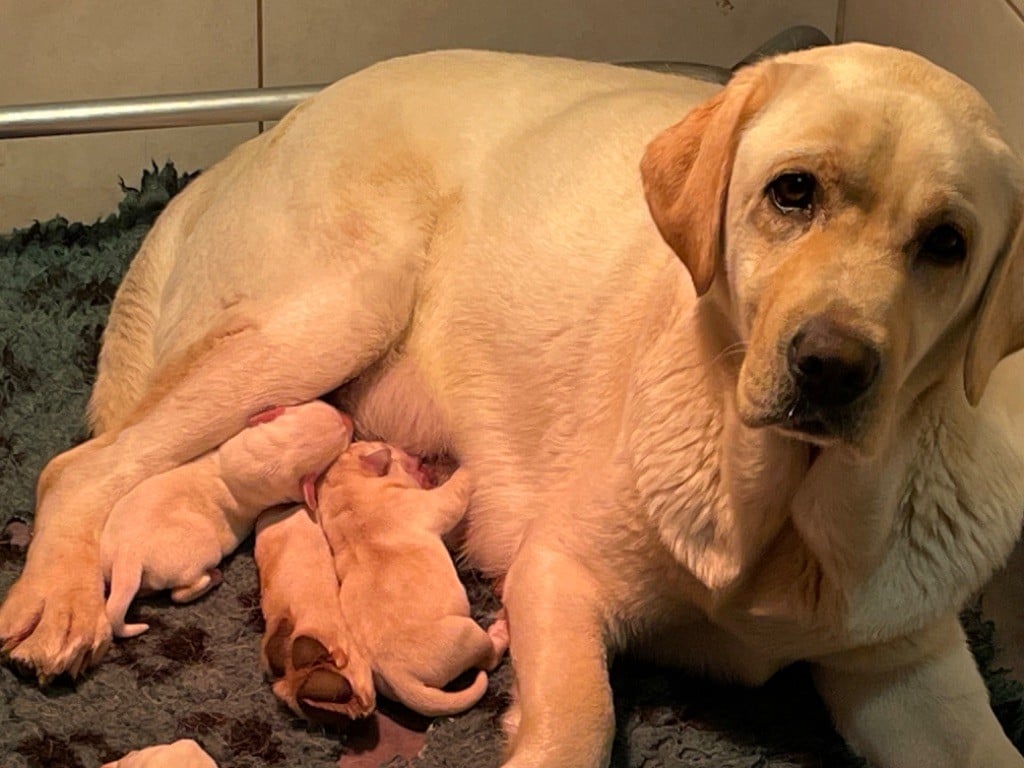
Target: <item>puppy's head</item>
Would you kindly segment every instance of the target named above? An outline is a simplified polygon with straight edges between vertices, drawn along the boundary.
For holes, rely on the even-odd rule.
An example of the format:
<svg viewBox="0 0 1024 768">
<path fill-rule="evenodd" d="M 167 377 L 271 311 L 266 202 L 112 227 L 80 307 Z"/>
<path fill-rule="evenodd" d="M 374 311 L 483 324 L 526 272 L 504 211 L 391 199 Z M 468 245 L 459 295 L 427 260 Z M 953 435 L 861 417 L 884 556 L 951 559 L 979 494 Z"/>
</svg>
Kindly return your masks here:
<svg viewBox="0 0 1024 768">
<path fill-rule="evenodd" d="M 349 482 L 368 481 L 379 478 L 386 478 L 389 485 L 413 488 L 430 488 L 431 484 L 419 458 L 411 455 L 395 446 L 383 442 L 361 441 L 352 444 L 340 458 L 337 464 L 337 476 L 347 474 Z"/>
<path fill-rule="evenodd" d="M 997 361 L 1024 345 L 1024 167 L 1000 135 L 995 118 L 980 96 L 962 81 L 911 53 L 860 44 L 817 49 L 780 57 L 741 71 L 723 91 L 653 140 L 640 166 L 651 214 L 663 236 L 690 271 L 697 293 L 721 304 L 745 350 L 736 393 L 740 416 L 749 427 L 771 426 L 820 445 L 845 444 L 867 452 L 880 442 L 900 409 L 938 381 L 961 370 L 967 399 L 976 404 Z"/>
</svg>

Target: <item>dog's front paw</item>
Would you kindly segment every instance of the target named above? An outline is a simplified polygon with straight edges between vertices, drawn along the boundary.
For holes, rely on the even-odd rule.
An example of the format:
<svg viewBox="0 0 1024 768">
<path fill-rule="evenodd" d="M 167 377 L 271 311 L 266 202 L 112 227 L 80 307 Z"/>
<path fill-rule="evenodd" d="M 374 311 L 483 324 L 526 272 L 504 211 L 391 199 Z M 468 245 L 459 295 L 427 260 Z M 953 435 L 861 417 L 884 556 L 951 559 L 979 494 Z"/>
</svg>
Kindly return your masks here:
<svg viewBox="0 0 1024 768">
<path fill-rule="evenodd" d="M 112 629 L 105 612 L 102 579 L 97 568 L 91 579 L 83 572 L 72 574 L 65 568 L 27 569 L 11 588 L 0 608 L 0 655 L 21 670 L 36 675 L 41 685 L 64 672 L 76 678 L 83 669 L 98 662 L 110 644 Z"/>
</svg>

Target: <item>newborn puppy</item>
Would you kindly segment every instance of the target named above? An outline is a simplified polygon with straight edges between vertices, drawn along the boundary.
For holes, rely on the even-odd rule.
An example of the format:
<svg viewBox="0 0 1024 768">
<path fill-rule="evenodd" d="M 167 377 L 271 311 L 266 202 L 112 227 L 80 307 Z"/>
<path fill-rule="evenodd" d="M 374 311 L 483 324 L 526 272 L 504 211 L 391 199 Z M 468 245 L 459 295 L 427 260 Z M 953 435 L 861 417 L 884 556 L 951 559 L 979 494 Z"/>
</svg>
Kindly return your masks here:
<svg viewBox="0 0 1024 768">
<path fill-rule="evenodd" d="M 124 618 L 131 601 L 140 590 L 155 591 L 170 588 L 172 600 L 183 603 L 197 598 L 222 581 L 217 564 L 249 534 L 259 513 L 270 506 L 305 499 L 315 506 L 314 481 L 349 444 L 352 433 L 351 420 L 324 402 L 316 401 L 297 406 L 276 408 L 255 415 L 246 429 L 216 449 L 188 463 L 140 483 L 114 506 L 100 538 L 102 570 L 111 587 L 105 610 L 116 637 L 132 637 L 149 629 L 147 624 L 124 625 Z"/>
<path fill-rule="evenodd" d="M 488 671 L 497 666 L 509 643 L 506 621 L 497 620 L 487 632 L 469 616 L 469 602 L 441 536 L 463 519 L 472 489 L 465 470 L 458 470 L 443 486 L 427 491 L 427 478 L 416 459 L 385 443 L 359 442 L 352 444 L 323 476 L 318 486 L 320 502 L 318 517 L 334 555 L 335 570 L 340 584 L 340 604 L 358 646 L 367 653 L 378 691 L 422 714 L 432 716 L 451 714 L 470 708 L 486 693 Z M 440 689 L 465 671 L 474 667 L 480 670 L 469 688 L 449 693 Z"/>
<path fill-rule="evenodd" d="M 261 606 L 266 625 L 261 645 L 261 661 L 265 672 L 274 680 L 273 691 L 296 715 L 320 722 L 336 720 L 341 716 L 356 718 L 366 716 L 374 710 L 376 701 L 371 670 L 365 656 L 352 641 L 350 631 L 341 614 L 339 603 L 339 586 L 330 549 L 322 531 L 304 506 L 264 511 L 256 523 L 255 558 L 260 578 Z"/>
<path fill-rule="evenodd" d="M 215 762 L 193 739 L 182 739 L 170 744 L 158 745 L 133 751 L 116 761 L 104 764 L 101 768 L 218 768 Z"/>
</svg>

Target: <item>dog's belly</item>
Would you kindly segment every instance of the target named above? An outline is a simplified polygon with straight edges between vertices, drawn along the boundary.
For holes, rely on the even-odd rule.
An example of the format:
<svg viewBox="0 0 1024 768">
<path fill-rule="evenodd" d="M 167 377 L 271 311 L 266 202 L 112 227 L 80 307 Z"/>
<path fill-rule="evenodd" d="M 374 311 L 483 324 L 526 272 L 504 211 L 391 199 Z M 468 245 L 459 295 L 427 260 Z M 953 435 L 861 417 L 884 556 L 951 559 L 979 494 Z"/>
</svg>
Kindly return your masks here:
<svg viewBox="0 0 1024 768">
<path fill-rule="evenodd" d="M 415 359 L 404 353 L 391 355 L 363 373 L 355 380 L 338 391 L 330 398 L 335 405 L 353 417 L 358 435 L 365 439 L 380 439 L 394 444 L 411 453 L 423 456 L 435 456 L 451 454 L 452 443 L 449 428 L 440 405 Z"/>
</svg>

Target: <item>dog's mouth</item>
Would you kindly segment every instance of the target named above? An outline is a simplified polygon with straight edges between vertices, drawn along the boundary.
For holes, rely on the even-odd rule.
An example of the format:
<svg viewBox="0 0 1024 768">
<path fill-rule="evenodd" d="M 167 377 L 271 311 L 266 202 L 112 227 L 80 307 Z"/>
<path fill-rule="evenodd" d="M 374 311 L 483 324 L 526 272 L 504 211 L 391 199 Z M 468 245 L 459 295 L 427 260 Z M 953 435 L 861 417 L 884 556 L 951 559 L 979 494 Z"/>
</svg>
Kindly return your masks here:
<svg viewBox="0 0 1024 768">
<path fill-rule="evenodd" d="M 794 393 L 784 401 L 756 414 L 744 414 L 742 418 L 745 425 L 752 428 L 773 428 L 790 439 L 796 439 L 820 448 L 831 447 L 841 443 L 853 444 L 858 441 L 863 429 L 866 408 L 859 403 L 839 408 L 821 408 Z"/>
<path fill-rule="evenodd" d="M 819 448 L 828 447 L 842 441 L 842 436 L 836 435 L 833 429 L 824 420 L 817 418 L 812 418 L 805 420 L 784 420 L 772 425 L 785 436 L 807 442 Z"/>
</svg>

